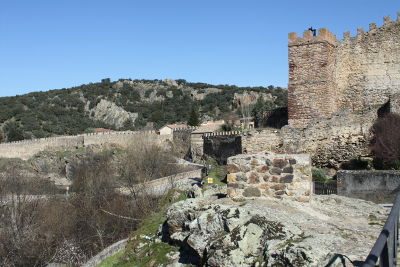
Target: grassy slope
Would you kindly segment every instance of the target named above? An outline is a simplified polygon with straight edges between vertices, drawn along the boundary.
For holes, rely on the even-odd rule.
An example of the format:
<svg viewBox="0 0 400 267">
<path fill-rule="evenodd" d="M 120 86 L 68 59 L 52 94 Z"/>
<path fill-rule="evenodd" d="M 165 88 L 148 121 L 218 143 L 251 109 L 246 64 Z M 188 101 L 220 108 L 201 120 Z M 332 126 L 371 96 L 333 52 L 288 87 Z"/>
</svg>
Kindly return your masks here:
<svg viewBox="0 0 400 267">
<path fill-rule="evenodd" d="M 99 266 L 102 267 L 129 266 L 136 266 L 140 267 L 145 266 L 155 266 L 161 264 L 166 264 L 168 260 L 166 255 L 173 251 L 177 251 L 178 248 L 172 246 L 166 243 L 159 242 L 156 237 L 159 228 L 166 219 L 166 214 L 167 208 L 173 203 L 186 199 L 186 194 L 175 190 L 173 190 L 164 197 L 160 203 L 160 210 L 151 214 L 143 221 L 141 225 L 136 231 L 132 233 L 131 237 L 125 249 L 103 261 Z"/>
</svg>

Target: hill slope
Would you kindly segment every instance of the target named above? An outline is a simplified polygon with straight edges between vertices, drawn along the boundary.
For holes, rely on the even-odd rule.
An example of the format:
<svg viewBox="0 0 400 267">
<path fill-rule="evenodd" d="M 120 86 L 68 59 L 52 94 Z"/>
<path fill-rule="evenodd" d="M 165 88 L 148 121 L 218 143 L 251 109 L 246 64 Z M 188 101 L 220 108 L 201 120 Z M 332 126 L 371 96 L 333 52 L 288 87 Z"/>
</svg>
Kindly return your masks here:
<svg viewBox="0 0 400 267">
<path fill-rule="evenodd" d="M 56 135 L 72 135 L 90 131 L 93 128 L 109 128 L 117 130 L 140 129 L 150 122 L 157 128 L 164 124 L 188 120 L 191 110 L 196 109 L 202 120 L 219 119 L 241 113 L 244 105 L 253 106 L 259 98 L 273 107 L 281 107 L 286 105 L 287 91 L 278 87 L 241 87 L 226 85 L 213 85 L 202 83 L 190 83 L 183 80 L 140 80 L 122 79 L 113 82 L 108 79 L 104 79 L 98 83 L 92 83 L 66 89 L 52 90 L 45 92 L 36 92 L 14 97 L 0 97 L 0 125 L 3 133 L 1 140 L 6 141 L 12 141 L 33 138 L 38 138 Z"/>
</svg>

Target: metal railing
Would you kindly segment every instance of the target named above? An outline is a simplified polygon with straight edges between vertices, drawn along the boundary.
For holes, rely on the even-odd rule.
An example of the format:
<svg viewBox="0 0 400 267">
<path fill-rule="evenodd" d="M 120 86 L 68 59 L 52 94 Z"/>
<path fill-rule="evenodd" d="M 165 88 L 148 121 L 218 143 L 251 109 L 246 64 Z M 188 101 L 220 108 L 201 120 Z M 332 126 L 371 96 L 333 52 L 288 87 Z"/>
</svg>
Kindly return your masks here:
<svg viewBox="0 0 400 267">
<path fill-rule="evenodd" d="M 398 194 L 386 222 L 371 251 L 364 262 L 361 266 L 366 267 L 373 267 L 377 266 L 384 267 L 388 267 L 397 266 L 397 252 L 399 239 L 398 234 L 398 226 L 400 206 L 400 194 Z"/>
<path fill-rule="evenodd" d="M 337 185 L 336 181 L 328 182 L 327 183 L 315 181 L 314 183 L 313 181 L 313 193 L 319 195 L 324 195 L 337 194 Z"/>
</svg>

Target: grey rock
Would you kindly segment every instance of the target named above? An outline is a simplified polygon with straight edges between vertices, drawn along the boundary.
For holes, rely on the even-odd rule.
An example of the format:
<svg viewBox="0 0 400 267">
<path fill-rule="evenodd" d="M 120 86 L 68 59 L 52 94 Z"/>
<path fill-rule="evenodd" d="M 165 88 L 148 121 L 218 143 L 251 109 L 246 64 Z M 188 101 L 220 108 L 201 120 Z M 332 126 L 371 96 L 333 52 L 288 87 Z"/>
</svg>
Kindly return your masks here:
<svg viewBox="0 0 400 267">
<path fill-rule="evenodd" d="M 114 125 L 118 128 L 122 128 L 127 121 L 130 121 L 134 125 L 135 120 L 137 119 L 138 115 L 137 113 L 131 113 L 118 106 L 112 102 L 102 99 L 97 105 L 94 109 L 94 119 L 105 122 L 110 125 Z"/>
<path fill-rule="evenodd" d="M 336 253 L 348 255 L 351 260 L 361 260 L 368 254 L 382 226 L 376 223 L 370 223 L 370 218 L 383 223 L 388 213 L 378 205 L 366 201 L 333 196 L 314 196 L 310 203 L 301 203 L 284 199 L 259 199 L 236 202 L 228 198 L 215 200 L 210 200 L 206 197 L 195 199 L 190 199 L 173 204 L 168 210 L 166 224 L 168 229 L 165 233 L 169 235 L 171 242 L 178 245 L 182 252 L 180 256 L 186 259 L 191 259 L 189 263 L 196 265 L 203 264 L 207 266 L 285 266 L 289 263 L 293 266 L 325 266 Z"/>
</svg>

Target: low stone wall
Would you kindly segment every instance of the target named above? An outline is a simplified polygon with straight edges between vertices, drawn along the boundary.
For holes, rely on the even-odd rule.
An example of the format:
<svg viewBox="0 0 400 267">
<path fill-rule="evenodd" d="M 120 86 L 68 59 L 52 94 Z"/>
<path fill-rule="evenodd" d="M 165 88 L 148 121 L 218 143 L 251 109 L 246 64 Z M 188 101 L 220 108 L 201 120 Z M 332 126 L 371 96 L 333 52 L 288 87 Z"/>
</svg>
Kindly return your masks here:
<svg viewBox="0 0 400 267">
<path fill-rule="evenodd" d="M 261 153 L 257 154 L 247 155 L 244 154 L 228 158 L 228 163 L 227 167 L 228 173 L 227 177 L 228 187 L 228 196 L 233 198 L 273 196 L 279 198 L 288 197 L 303 202 L 309 201 L 311 193 L 312 184 L 311 163 L 311 157 L 307 154 L 284 154 Z"/>
<path fill-rule="evenodd" d="M 137 189 L 145 189 L 147 194 L 158 196 L 162 195 L 169 190 L 180 185 L 188 182 L 187 179 L 193 178 L 193 183 L 195 182 L 195 178 L 202 178 L 202 168 L 198 167 L 197 169 L 168 176 L 153 180 L 137 186 Z M 129 194 L 130 192 L 128 188 L 120 188 L 119 191 L 123 194 Z"/>
<path fill-rule="evenodd" d="M 129 239 L 125 239 L 117 242 L 113 244 L 106 248 L 95 256 L 91 258 L 88 262 L 81 266 L 83 267 L 95 267 L 99 265 L 102 261 L 111 256 L 117 253 L 126 247 L 126 245 Z"/>
<path fill-rule="evenodd" d="M 381 171 L 377 170 L 373 171 L 362 170 L 358 171 L 342 171 L 337 172 L 337 177 L 338 195 L 340 195 L 355 198 L 359 198 L 380 203 L 392 203 L 396 195 L 400 190 L 400 171 L 393 171 L 389 170 Z"/>
</svg>

